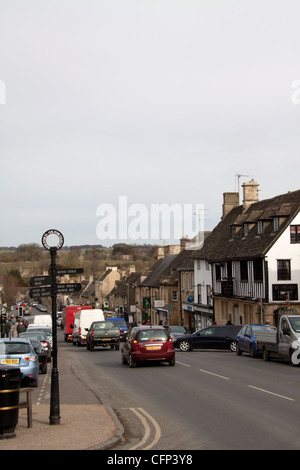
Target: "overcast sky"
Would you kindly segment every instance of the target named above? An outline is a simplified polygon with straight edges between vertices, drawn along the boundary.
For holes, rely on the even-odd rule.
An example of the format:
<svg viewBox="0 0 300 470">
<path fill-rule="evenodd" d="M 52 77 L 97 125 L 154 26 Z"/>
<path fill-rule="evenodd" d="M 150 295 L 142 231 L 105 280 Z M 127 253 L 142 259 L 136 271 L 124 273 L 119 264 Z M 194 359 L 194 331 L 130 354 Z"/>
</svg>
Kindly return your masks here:
<svg viewBox="0 0 300 470">
<path fill-rule="evenodd" d="M 24 243 L 40 243 L 44 231 L 54 228 L 64 233 L 65 245 L 94 244 L 112 245 L 119 240 L 101 240 L 97 233 L 99 206 L 110 204 L 118 214 L 120 197 L 126 196 L 128 205 L 140 204 L 150 212 L 152 204 L 203 204 L 206 230 L 212 230 L 220 221 L 224 192 L 238 191 L 236 174 L 245 175 L 239 178 L 240 184 L 253 178 L 260 184 L 260 200 L 299 189 L 300 143 L 300 89 L 300 0 L 0 0 L 0 149 L 1 155 L 0 246 L 17 246 Z M 143 238 L 134 243 L 147 243 Z"/>
</svg>

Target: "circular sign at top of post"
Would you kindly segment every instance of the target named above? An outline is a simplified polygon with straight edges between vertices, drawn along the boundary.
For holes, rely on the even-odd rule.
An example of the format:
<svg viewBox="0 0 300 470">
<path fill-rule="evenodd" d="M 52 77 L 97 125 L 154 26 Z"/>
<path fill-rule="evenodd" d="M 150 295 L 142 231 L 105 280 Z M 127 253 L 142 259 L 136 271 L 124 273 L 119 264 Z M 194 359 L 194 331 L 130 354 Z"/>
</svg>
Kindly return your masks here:
<svg viewBox="0 0 300 470">
<path fill-rule="evenodd" d="M 59 231 L 55 229 L 52 229 L 45 232 L 42 237 L 42 243 L 45 249 L 50 250 L 51 248 L 55 248 L 58 250 L 62 247 L 64 243 L 64 239 L 63 235 Z M 54 246 L 50 246 L 47 242 L 47 238 L 52 235 L 56 235 L 58 238 L 58 244 Z"/>
</svg>

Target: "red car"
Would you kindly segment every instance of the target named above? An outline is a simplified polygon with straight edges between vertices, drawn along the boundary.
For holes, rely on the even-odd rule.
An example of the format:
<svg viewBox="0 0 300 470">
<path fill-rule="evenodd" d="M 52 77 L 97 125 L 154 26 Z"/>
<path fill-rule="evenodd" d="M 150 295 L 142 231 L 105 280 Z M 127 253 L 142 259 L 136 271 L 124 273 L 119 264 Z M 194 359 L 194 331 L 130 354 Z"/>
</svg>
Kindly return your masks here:
<svg viewBox="0 0 300 470">
<path fill-rule="evenodd" d="M 175 366 L 175 351 L 172 339 L 166 329 L 162 326 L 141 326 L 132 328 L 123 346 L 121 354 L 122 362 L 124 364 L 128 363 L 131 368 L 136 366 L 136 364 L 151 361 L 157 361 L 168 362 L 170 366 Z"/>
</svg>

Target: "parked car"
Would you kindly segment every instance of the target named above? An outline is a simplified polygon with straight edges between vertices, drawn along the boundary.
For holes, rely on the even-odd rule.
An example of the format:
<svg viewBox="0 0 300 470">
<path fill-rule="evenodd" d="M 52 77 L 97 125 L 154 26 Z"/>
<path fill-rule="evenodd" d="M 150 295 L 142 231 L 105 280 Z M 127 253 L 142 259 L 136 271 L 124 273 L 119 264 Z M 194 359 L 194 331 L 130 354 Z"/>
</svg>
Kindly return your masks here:
<svg viewBox="0 0 300 470">
<path fill-rule="evenodd" d="M 182 352 L 191 351 L 194 349 L 229 349 L 234 352 L 236 351 L 237 339 L 237 335 L 241 328 L 241 326 L 235 325 L 226 325 L 222 326 L 213 326 L 205 328 L 196 332 L 192 334 L 182 336 L 177 338 L 177 342 L 175 344 Z"/>
<path fill-rule="evenodd" d="M 46 334 L 42 331 L 27 331 L 23 333 L 18 334 L 20 338 L 26 338 L 30 340 L 37 340 L 41 342 L 41 344 L 47 355 L 47 362 L 50 362 L 52 353 L 51 352 L 51 346 L 48 338 Z"/>
<path fill-rule="evenodd" d="M 37 304 L 35 308 L 42 312 L 47 312 L 47 307 L 45 307 L 45 306 L 41 304 Z"/>
<path fill-rule="evenodd" d="M 40 341 L 36 339 L 30 339 L 30 341 L 33 347 L 35 352 L 38 357 L 39 365 L 39 371 L 43 374 L 47 374 L 47 352 L 44 350 Z"/>
<path fill-rule="evenodd" d="M 261 356 L 261 354 L 257 348 L 256 339 L 256 333 L 261 332 L 267 329 L 270 329 L 270 326 L 257 324 L 249 324 L 243 326 L 237 336 L 237 347 L 236 352 L 239 356 L 244 352 L 249 353 L 251 357 Z"/>
<path fill-rule="evenodd" d="M 142 326 L 140 327 L 133 327 L 127 337 L 124 343 L 121 354 L 122 363 L 124 364 L 128 363 L 131 368 L 136 367 L 136 364 L 151 361 L 159 361 L 168 362 L 170 366 L 175 366 L 175 350 L 173 342 L 167 330 L 162 326 Z"/>
<path fill-rule="evenodd" d="M 31 386 L 38 387 L 39 364 L 38 357 L 35 352 L 31 343 L 30 340 L 23 338 L 2 338 L 0 341 L 0 365 L 6 365 L 19 367 L 22 374 L 22 381 L 29 382 Z"/>
<path fill-rule="evenodd" d="M 189 334 L 189 330 L 183 326 L 179 326 L 166 326 L 165 327 L 168 331 L 173 341 L 173 342 L 177 342 L 178 337 L 182 337 L 184 335 Z"/>
<path fill-rule="evenodd" d="M 48 327 L 49 326 L 37 325 L 32 324 L 28 326 L 27 331 L 28 332 L 41 332 L 45 333 L 46 336 L 50 344 L 51 354 L 53 350 L 53 335 L 52 328 Z"/>
</svg>

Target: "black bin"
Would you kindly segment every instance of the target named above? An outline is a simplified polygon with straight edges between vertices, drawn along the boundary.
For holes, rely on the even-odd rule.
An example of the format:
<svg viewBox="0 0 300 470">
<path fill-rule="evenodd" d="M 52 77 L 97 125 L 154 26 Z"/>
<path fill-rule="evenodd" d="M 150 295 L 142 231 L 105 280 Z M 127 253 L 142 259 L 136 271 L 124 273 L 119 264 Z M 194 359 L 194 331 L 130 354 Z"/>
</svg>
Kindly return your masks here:
<svg viewBox="0 0 300 470">
<path fill-rule="evenodd" d="M 19 368 L 6 366 L 0 366 L 0 439 L 15 437 L 15 428 L 18 422 L 19 412 L 19 405 L 20 387 L 22 374 Z"/>
</svg>

